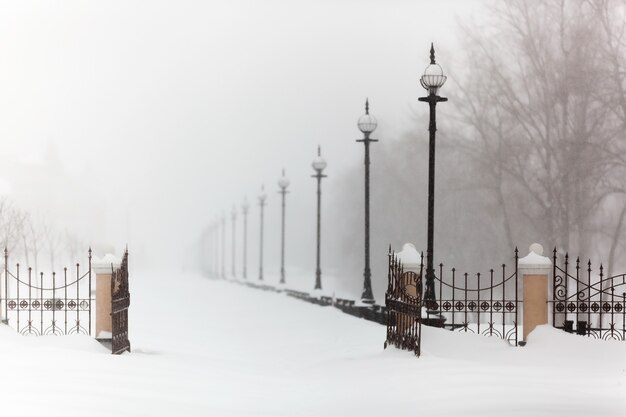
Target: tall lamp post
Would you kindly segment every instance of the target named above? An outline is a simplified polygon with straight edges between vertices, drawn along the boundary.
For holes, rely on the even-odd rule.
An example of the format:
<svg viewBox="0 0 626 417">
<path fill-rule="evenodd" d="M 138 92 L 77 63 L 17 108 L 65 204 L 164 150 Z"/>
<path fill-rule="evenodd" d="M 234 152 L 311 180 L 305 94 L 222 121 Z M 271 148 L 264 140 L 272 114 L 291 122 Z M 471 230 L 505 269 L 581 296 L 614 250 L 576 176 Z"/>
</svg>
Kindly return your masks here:
<svg viewBox="0 0 626 417">
<path fill-rule="evenodd" d="M 234 204 L 231 213 L 232 226 L 232 230 L 231 263 L 231 269 L 233 279 L 236 275 L 235 261 L 236 245 L 236 228 L 237 210 Z"/>
<path fill-rule="evenodd" d="M 225 236 L 226 222 L 226 215 L 224 211 L 222 214 L 221 222 L 222 236 L 222 263 L 221 276 L 224 280 L 226 278 L 225 269 L 225 264 L 226 240 Z"/>
<path fill-rule="evenodd" d="M 244 279 L 248 278 L 247 277 L 247 217 L 250 206 L 246 197 L 242 205 L 243 223 L 243 270 L 242 274 Z"/>
<path fill-rule="evenodd" d="M 327 164 L 325 160 L 321 156 L 321 147 L 318 145 L 318 156 L 313 160 L 312 165 L 313 169 L 317 172 L 312 177 L 317 179 L 317 240 L 316 263 L 316 277 L 314 290 L 322 289 L 321 278 L 320 255 L 321 222 L 321 179 L 327 176 L 322 173 L 325 168 L 326 168 Z"/>
<path fill-rule="evenodd" d="M 434 252 L 434 205 L 435 183 L 435 145 L 436 123 L 436 107 L 437 103 L 449 100 L 438 95 L 438 91 L 443 85 L 447 78 L 443 73 L 442 67 L 435 62 L 435 53 L 433 44 L 431 44 L 430 55 L 430 64 L 425 70 L 420 80 L 422 87 L 428 91 L 428 96 L 419 98 L 420 101 L 429 103 L 430 114 L 429 129 L 429 172 L 428 195 L 428 225 L 426 287 L 424 297 L 425 304 L 428 310 L 434 310 L 436 305 L 435 294 L 435 274 L 433 262 Z"/>
<path fill-rule="evenodd" d="M 377 122 L 375 118 L 369 114 L 369 103 L 366 98 L 365 109 L 365 114 L 361 116 L 358 120 L 357 126 L 364 136 L 364 138 L 356 141 L 363 143 L 365 148 L 364 164 L 365 168 L 365 239 L 364 243 L 365 259 L 363 289 L 361 300 L 363 303 L 372 304 L 375 302 L 372 290 L 371 279 L 370 256 L 370 195 L 369 191 L 370 183 L 370 163 L 369 146 L 371 142 L 377 142 L 376 138 L 371 140 L 370 135 L 377 127 Z"/>
<path fill-rule="evenodd" d="M 264 190 L 264 186 L 263 185 L 261 191 L 258 196 L 258 200 L 260 208 L 260 247 L 259 270 L 259 280 L 263 281 L 263 242 L 264 244 L 263 233 L 264 229 L 263 228 L 264 217 L 263 216 L 265 203 L 267 196 Z"/>
<path fill-rule="evenodd" d="M 285 176 L 285 170 L 283 169 L 281 178 L 278 180 L 279 192 L 281 195 L 281 208 L 282 206 L 281 215 L 281 263 L 280 280 L 280 284 L 285 284 L 285 270 L 284 266 L 285 254 L 285 206 L 286 194 L 288 193 L 287 188 L 290 183 L 289 179 Z"/>
<path fill-rule="evenodd" d="M 213 226 L 214 256 L 214 278 L 218 278 L 220 274 L 219 267 L 219 230 L 220 225 L 219 222 L 219 216 L 214 221 Z"/>
</svg>

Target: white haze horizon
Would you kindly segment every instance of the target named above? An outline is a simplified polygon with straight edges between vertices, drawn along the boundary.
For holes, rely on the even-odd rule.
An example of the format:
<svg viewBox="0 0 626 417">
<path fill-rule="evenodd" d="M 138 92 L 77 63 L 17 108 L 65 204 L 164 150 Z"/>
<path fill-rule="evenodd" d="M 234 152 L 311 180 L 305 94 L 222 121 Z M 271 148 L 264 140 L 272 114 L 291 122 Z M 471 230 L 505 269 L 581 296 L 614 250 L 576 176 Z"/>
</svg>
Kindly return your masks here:
<svg viewBox="0 0 626 417">
<path fill-rule="evenodd" d="M 435 42 L 438 60 L 447 72 L 461 71 L 453 68 L 457 18 L 481 15 L 482 1 L 415 2 L 403 1 L 300 1 L 290 2 L 113 1 L 18 2 L 0 4 L 0 112 L 1 159 L 4 163 L 0 193 L 28 210 L 45 214 L 61 229 L 73 230 L 87 243 L 114 247 L 118 254 L 128 243 L 136 266 L 173 267 L 192 263 L 200 233 L 223 212 L 227 213 L 246 196 L 252 207 L 249 219 L 248 269 L 258 268 L 258 212 L 255 198 L 263 183 L 269 196 L 266 214 L 266 266 L 270 272 L 278 270 L 279 228 L 279 199 L 276 182 L 284 167 L 291 182 L 287 208 L 288 268 L 314 270 L 314 184 L 310 163 L 319 144 L 328 163 L 324 184 L 323 225 L 338 221 L 336 216 L 361 215 L 362 207 L 331 207 L 333 192 L 362 193 L 362 189 L 336 190 L 332 182 L 348 170 L 363 163 L 356 122 L 368 97 L 379 127 L 374 135 L 382 141 L 392 141 L 412 126 L 415 116 L 428 110 L 416 100 L 423 92 L 417 80 L 428 62 L 429 43 Z M 63 175 L 64 181 L 41 183 L 53 173 Z M 325 228 L 323 242 L 333 240 L 332 230 Z M 376 171 L 376 144 L 371 154 Z M 324 264 L 331 273 L 335 266 Z"/>
</svg>

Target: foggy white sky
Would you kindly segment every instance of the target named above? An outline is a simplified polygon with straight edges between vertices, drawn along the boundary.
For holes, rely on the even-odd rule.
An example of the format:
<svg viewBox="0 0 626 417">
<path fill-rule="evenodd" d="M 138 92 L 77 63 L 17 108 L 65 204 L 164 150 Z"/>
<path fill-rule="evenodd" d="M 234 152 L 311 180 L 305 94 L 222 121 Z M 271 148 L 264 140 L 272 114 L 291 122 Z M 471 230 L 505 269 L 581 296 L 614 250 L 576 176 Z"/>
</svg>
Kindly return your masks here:
<svg viewBox="0 0 626 417">
<path fill-rule="evenodd" d="M 270 194 L 267 229 L 277 226 L 278 197 L 274 192 L 282 166 L 292 181 L 289 223 L 298 237 L 291 252 L 307 252 L 314 227 L 295 218 L 312 218 L 314 189 L 310 165 L 318 142 L 328 162 L 328 188 L 341 171 L 362 161 L 362 147 L 353 141 L 360 136 L 355 125 L 368 95 L 372 113 L 380 120 L 376 137 L 391 141 L 410 125 L 412 111 L 425 111 L 416 102 L 422 92 L 418 79 L 428 62 L 428 47 L 434 40 L 442 66 L 451 61 L 456 41 L 455 17 L 479 13 L 480 1 L 265 1 L 77 1 L 5 1 L 0 6 L 0 156 L 25 162 L 41 161 L 49 144 L 54 144 L 67 171 L 91 182 L 106 208 L 106 219 L 93 219 L 101 227 L 82 231 L 88 236 L 104 232 L 104 240 L 119 247 L 128 241 L 137 254 L 168 251 L 175 259 L 220 211 L 229 210 L 247 194 L 252 203 L 262 182 Z M 268 245 L 273 245 L 279 234 L 268 234 Z M 256 211 L 252 210 L 251 228 L 256 230 Z M 257 264 L 252 245 L 250 267 Z"/>
</svg>

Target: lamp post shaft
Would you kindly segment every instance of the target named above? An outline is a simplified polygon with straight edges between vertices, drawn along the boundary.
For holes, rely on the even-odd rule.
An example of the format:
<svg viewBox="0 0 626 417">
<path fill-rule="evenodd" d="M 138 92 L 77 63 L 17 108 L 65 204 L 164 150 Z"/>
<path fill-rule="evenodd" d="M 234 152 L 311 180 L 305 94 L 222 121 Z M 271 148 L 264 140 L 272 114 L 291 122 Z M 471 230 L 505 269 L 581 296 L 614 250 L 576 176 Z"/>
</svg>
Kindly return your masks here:
<svg viewBox="0 0 626 417">
<path fill-rule="evenodd" d="M 213 269 L 214 277 L 218 277 L 219 275 L 219 225 L 216 221 L 216 223 L 214 223 L 213 232 L 213 241 L 214 245 L 213 249 L 214 257 L 214 265 Z"/>
<path fill-rule="evenodd" d="M 225 236 L 226 220 L 224 216 L 222 219 L 222 228 L 221 226 L 222 234 L 222 245 L 221 243 L 222 251 L 222 255 L 221 274 L 222 278 L 226 278 L 225 271 L 225 264 L 226 260 L 225 256 L 226 248 L 226 240 Z"/>
<path fill-rule="evenodd" d="M 243 214 L 243 271 L 242 269 L 243 278 L 246 279 L 247 277 L 247 216 L 248 214 L 247 209 L 244 209 Z"/>
<path fill-rule="evenodd" d="M 361 297 L 364 302 L 374 302 L 374 300 L 371 283 L 370 252 L 370 170 L 370 161 L 369 148 L 370 142 L 369 133 L 365 133 L 365 137 L 363 141 L 365 148 L 364 164 L 365 168 L 365 233 L 364 246 L 365 256 L 364 277 L 363 292 Z"/>
<path fill-rule="evenodd" d="M 434 247 L 434 211 L 435 189 L 435 159 L 436 137 L 436 104 L 439 102 L 446 102 L 447 98 L 438 96 L 436 93 L 431 91 L 428 96 L 419 98 L 419 101 L 428 102 L 430 112 L 429 129 L 429 167 L 428 190 L 428 221 L 427 244 L 426 286 L 424 296 L 425 306 L 430 309 L 435 303 L 435 292 Z"/>
<path fill-rule="evenodd" d="M 263 235 L 264 229 L 263 225 L 264 219 L 264 202 L 260 202 L 260 249 L 259 272 L 259 280 L 263 281 L 263 240 L 264 242 Z"/>
<path fill-rule="evenodd" d="M 427 243 L 427 277 L 425 299 L 427 301 L 435 301 L 434 270 L 433 260 L 434 254 L 434 209 L 435 187 L 435 145 L 436 123 L 436 101 L 432 99 L 429 102 L 430 115 L 429 130 L 429 161 L 428 206 L 428 220 Z"/>
<path fill-rule="evenodd" d="M 232 276 L 235 277 L 236 273 L 235 263 L 236 243 L 236 216 L 233 212 L 232 221 L 232 235 L 231 260 Z"/>
<path fill-rule="evenodd" d="M 321 185 L 322 175 L 319 171 L 316 176 L 317 180 L 317 236 L 316 259 L 316 274 L 315 289 L 322 289 L 321 279 L 320 252 L 321 247 L 320 243 L 321 237 Z"/>
<path fill-rule="evenodd" d="M 287 190 L 284 187 L 280 192 L 282 197 L 281 224 L 281 262 L 280 281 L 281 285 L 285 283 L 285 270 L 284 266 L 285 254 L 285 211 L 286 207 L 285 203 Z"/>
</svg>

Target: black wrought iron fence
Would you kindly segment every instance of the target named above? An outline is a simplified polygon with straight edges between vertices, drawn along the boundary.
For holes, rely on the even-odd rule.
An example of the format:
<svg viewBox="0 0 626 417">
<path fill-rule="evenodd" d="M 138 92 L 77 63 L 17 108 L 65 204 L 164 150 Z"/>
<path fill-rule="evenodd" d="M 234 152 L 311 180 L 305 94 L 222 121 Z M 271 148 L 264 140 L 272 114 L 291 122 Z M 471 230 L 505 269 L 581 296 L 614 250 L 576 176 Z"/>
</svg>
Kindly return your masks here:
<svg viewBox="0 0 626 417">
<path fill-rule="evenodd" d="M 459 273 L 453 268 L 447 272 L 441 263 L 435 278 L 438 289 L 435 302 L 422 306 L 422 275 L 424 271 L 424 257 L 421 253 L 419 265 L 414 266 L 414 271 L 406 271 L 395 253 L 389 250 L 388 287 L 386 295 L 387 321 L 387 339 L 385 346 L 391 343 L 400 348 L 414 350 L 419 357 L 421 338 L 421 324 L 436 325 L 455 331 L 468 332 L 501 338 L 516 346 L 518 345 L 518 328 L 522 301 L 519 294 L 518 261 L 518 249 L 514 253 L 514 266 L 508 269 L 505 263 L 497 270 L 491 268 L 486 276 L 480 273 L 473 274 Z"/>
<path fill-rule="evenodd" d="M 552 322 L 554 327 L 562 329 L 568 332 L 605 340 L 626 340 L 626 274 L 615 275 L 608 277 L 604 275 L 604 269 L 602 263 L 595 272 L 589 259 L 588 264 L 581 264 L 579 257 L 573 266 L 569 266 L 569 254 L 565 254 L 561 264 L 555 247 L 553 254 Z"/>
<path fill-rule="evenodd" d="M 444 327 L 454 330 L 498 337 L 503 339 L 516 346 L 518 345 L 518 330 L 520 305 L 522 301 L 519 296 L 518 265 L 518 251 L 516 247 L 514 254 L 514 267 L 508 270 L 506 264 L 502 264 L 498 270 L 490 269 L 486 275 L 479 273 L 473 274 L 463 273 L 459 274 L 454 267 L 447 274 L 443 264 L 439 264 L 439 274 L 435 278 L 439 288 L 439 293 L 435 304 L 428 314 L 441 316 L 444 320 Z"/>
<path fill-rule="evenodd" d="M 91 263 L 92 255 L 91 248 L 88 252 L 88 263 L 86 269 L 82 269 L 79 263 L 75 264 L 75 269 L 64 268 L 61 274 L 54 273 L 46 274 L 42 272 L 37 275 L 31 268 L 21 269 L 19 263 L 15 263 L 15 269 L 10 268 L 8 250 L 4 250 L 4 273 L 0 282 L 0 308 L 4 307 L 4 322 L 17 330 L 22 335 L 57 335 L 78 333 L 91 335 L 92 330 L 91 319 L 93 300 L 91 295 L 92 285 Z"/>
</svg>

